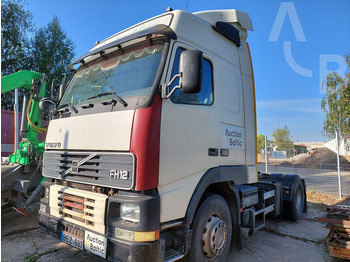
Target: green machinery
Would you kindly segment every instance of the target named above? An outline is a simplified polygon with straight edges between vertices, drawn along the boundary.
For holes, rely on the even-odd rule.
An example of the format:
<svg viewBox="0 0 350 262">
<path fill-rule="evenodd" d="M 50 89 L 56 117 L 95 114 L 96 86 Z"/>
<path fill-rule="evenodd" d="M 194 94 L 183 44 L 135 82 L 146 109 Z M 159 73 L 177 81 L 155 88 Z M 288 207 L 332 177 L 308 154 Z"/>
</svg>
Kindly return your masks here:
<svg viewBox="0 0 350 262">
<path fill-rule="evenodd" d="M 29 71 L 20 71 L 1 78 L 1 94 L 17 89 L 22 89 L 26 90 L 24 95 L 20 134 L 23 140 L 18 144 L 20 148 L 10 155 L 8 161 L 10 165 L 2 166 L 2 181 L 1 185 L 2 199 L 2 210 L 6 210 L 5 206 L 15 206 L 22 214 L 26 214 L 25 209 L 41 191 L 41 183 L 43 182 L 41 173 L 42 157 L 45 145 L 45 141 L 39 141 L 39 134 L 45 132 L 47 129 L 42 127 L 42 112 L 39 107 L 39 103 L 46 94 L 47 78 L 45 74 Z"/>
<path fill-rule="evenodd" d="M 20 143 L 20 149 L 17 149 L 14 153 L 9 156 L 9 163 L 17 163 L 23 165 L 27 165 L 33 162 L 34 159 L 41 156 L 44 150 L 45 142 L 39 142 L 38 134 L 46 131 L 46 128 L 41 127 L 41 115 L 39 105 L 40 99 L 44 97 L 46 92 L 46 76 L 40 73 L 29 71 L 20 71 L 1 78 L 1 94 L 20 88 L 23 88 L 27 91 L 24 97 L 21 125 L 21 132 L 22 140 Z"/>
</svg>

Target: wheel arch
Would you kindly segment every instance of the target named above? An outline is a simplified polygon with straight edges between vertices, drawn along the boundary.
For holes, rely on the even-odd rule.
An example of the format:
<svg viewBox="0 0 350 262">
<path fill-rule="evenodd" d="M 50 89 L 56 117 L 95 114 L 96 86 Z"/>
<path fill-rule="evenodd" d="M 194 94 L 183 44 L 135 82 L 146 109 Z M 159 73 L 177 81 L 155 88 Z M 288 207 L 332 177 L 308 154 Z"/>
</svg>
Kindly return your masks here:
<svg viewBox="0 0 350 262">
<path fill-rule="evenodd" d="M 235 245 L 238 250 L 241 250 L 240 227 L 240 201 L 239 192 L 235 185 L 247 183 L 247 170 L 245 166 L 221 166 L 210 169 L 203 175 L 192 196 L 186 212 L 185 222 L 184 225 L 188 231 L 190 230 L 197 212 L 202 203 L 209 195 L 214 194 L 222 196 L 226 201 L 230 209 L 232 221 L 232 237 L 231 248 Z"/>
</svg>

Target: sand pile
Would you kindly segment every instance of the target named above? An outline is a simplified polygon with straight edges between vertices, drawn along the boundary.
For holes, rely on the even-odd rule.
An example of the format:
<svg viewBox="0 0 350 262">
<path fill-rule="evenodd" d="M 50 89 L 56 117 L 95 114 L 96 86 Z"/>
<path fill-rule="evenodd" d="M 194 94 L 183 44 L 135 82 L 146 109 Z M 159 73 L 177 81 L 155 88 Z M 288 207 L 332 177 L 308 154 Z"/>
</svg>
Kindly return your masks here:
<svg viewBox="0 0 350 262">
<path fill-rule="evenodd" d="M 337 154 L 329 149 L 327 148 L 317 148 L 312 153 L 311 151 L 310 156 L 303 157 L 293 161 L 294 166 L 300 168 L 324 169 L 336 170 L 337 168 Z M 350 170 L 350 163 L 345 157 L 341 156 L 339 157 L 340 161 L 340 164 L 341 170 Z"/>
</svg>

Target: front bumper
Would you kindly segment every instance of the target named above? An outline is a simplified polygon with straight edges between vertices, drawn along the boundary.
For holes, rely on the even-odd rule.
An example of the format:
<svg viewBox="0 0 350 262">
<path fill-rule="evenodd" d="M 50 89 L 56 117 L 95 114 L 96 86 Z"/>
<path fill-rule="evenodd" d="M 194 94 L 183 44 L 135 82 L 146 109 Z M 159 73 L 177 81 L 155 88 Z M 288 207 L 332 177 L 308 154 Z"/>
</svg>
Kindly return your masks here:
<svg viewBox="0 0 350 262">
<path fill-rule="evenodd" d="M 107 238 L 107 259 L 111 261 L 126 262 L 134 261 L 143 262 L 147 262 L 162 261 L 164 258 L 164 252 L 162 256 L 161 254 L 163 249 L 161 246 L 161 241 L 159 240 L 154 241 L 150 242 L 133 242 L 122 240 L 105 235 L 102 235 Z M 63 227 L 66 226 L 73 228 L 80 231 L 85 232 L 84 228 L 64 221 L 56 218 L 46 213 L 39 211 L 38 215 L 39 227 L 46 231 L 49 234 L 59 239 L 61 238 L 61 232 L 63 231 Z"/>
</svg>

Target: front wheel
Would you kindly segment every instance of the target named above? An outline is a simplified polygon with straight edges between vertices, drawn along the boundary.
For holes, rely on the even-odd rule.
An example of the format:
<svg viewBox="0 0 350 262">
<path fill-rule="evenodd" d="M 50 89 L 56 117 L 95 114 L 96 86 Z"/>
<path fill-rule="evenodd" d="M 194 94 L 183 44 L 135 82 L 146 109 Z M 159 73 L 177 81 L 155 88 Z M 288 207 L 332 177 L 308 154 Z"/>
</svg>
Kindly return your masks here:
<svg viewBox="0 0 350 262">
<path fill-rule="evenodd" d="M 201 205 L 196 215 L 193 226 L 192 234 L 192 238 L 188 261 L 201 262 L 206 261 L 225 262 L 229 251 L 232 235 L 232 222 L 229 207 L 225 199 L 218 195 L 211 195 Z"/>
</svg>

